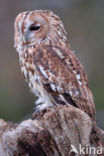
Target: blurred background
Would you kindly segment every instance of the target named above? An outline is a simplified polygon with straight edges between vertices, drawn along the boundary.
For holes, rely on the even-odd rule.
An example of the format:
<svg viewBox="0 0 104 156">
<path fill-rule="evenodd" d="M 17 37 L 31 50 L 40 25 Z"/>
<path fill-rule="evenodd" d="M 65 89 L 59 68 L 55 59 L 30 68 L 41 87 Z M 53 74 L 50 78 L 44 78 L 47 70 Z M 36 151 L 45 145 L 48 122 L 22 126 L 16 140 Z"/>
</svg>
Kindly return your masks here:
<svg viewBox="0 0 104 156">
<path fill-rule="evenodd" d="M 103 83 L 104 77 L 104 0 L 45 0 L 21 0 L 23 1 L 15 0 L 0 0 L 0 118 L 4 118 L 6 120 L 10 120 L 16 122 L 20 121 L 32 114 L 34 106 L 34 102 L 35 98 L 30 91 L 21 74 L 20 69 L 17 52 L 13 47 L 14 41 L 14 21 L 17 14 L 23 11 L 33 10 L 38 9 L 45 9 L 49 10 L 50 9 L 60 16 L 63 21 L 69 37 L 69 41 L 71 45 L 71 47 L 75 52 L 77 56 L 82 63 L 85 69 L 89 79 L 90 87 L 92 91 L 94 96 L 97 113 L 97 120 L 100 127 L 104 128 L 104 120 L 103 122 L 104 114 L 104 81 Z"/>
</svg>

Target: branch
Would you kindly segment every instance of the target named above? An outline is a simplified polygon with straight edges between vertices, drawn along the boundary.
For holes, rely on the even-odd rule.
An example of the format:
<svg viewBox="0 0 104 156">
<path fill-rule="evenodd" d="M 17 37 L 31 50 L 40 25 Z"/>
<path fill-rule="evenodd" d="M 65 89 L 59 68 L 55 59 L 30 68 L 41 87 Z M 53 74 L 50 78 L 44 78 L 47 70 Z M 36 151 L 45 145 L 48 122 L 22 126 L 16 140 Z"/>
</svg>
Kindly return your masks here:
<svg viewBox="0 0 104 156">
<path fill-rule="evenodd" d="M 33 120 L 31 119 L 24 121 L 19 124 L 14 124 L 10 122 L 5 122 L 5 121 L 1 119 L 0 122 L 0 156 L 75 156 L 73 155 L 77 156 L 81 155 L 77 153 L 79 150 L 80 143 L 83 148 L 86 145 L 96 146 L 100 144 L 104 149 L 104 147 L 102 139 L 103 133 L 99 128 L 98 133 L 93 132 L 93 124 L 91 120 L 87 114 L 80 110 L 74 107 L 61 106 L 59 107 L 55 107 L 47 110 L 44 114 L 40 114 L 37 118 Z M 74 145 L 76 151 L 77 149 L 76 154 L 69 151 L 73 148 L 70 146 Z"/>
</svg>

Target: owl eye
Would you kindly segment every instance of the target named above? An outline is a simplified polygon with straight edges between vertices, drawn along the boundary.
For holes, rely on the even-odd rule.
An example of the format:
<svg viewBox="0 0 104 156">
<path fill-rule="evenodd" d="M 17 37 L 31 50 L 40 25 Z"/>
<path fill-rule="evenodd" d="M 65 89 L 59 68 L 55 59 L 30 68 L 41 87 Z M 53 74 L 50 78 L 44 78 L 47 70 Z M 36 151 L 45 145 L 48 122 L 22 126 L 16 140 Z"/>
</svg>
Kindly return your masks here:
<svg viewBox="0 0 104 156">
<path fill-rule="evenodd" d="M 33 25 L 30 27 L 30 31 L 36 31 L 40 29 L 40 26 L 38 25 Z"/>
</svg>

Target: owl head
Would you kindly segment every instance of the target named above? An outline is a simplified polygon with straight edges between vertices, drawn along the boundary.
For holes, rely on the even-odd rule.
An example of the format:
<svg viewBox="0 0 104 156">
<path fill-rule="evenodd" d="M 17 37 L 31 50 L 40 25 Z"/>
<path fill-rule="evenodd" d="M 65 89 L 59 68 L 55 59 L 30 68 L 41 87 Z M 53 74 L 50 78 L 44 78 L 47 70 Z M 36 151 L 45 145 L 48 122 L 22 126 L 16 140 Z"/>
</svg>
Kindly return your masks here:
<svg viewBox="0 0 104 156">
<path fill-rule="evenodd" d="M 65 32 L 63 24 L 60 19 L 60 18 L 51 11 L 43 10 L 34 10 L 36 11 L 31 11 L 20 13 L 17 17 L 15 21 L 15 46 L 21 45 L 22 46 L 28 45 L 29 46 L 47 41 L 50 41 L 55 44 L 57 41 L 58 43 L 60 39 L 66 41 L 64 40 L 67 40 L 66 30 Z"/>
</svg>

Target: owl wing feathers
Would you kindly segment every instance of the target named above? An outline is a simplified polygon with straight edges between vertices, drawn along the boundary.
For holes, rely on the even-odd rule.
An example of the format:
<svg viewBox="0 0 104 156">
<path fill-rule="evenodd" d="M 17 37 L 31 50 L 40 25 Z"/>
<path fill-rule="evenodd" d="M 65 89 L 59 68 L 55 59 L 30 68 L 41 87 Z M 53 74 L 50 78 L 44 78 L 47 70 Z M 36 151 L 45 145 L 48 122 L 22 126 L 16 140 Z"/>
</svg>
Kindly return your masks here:
<svg viewBox="0 0 104 156">
<path fill-rule="evenodd" d="M 95 110 L 92 93 L 91 92 L 88 86 L 87 78 L 82 66 L 77 59 L 70 49 L 68 49 L 56 46 L 42 45 L 43 46 L 35 47 L 34 50 L 34 62 L 37 75 L 39 76 L 43 85 L 45 89 L 49 94 L 49 95 L 56 105 L 57 104 L 74 105 L 74 106 L 79 108 L 83 110 L 87 113 L 93 118 L 94 118 L 95 114 Z"/>
</svg>

